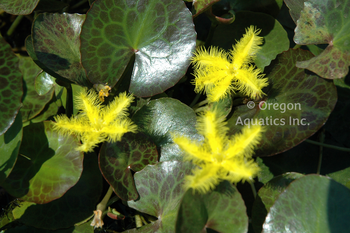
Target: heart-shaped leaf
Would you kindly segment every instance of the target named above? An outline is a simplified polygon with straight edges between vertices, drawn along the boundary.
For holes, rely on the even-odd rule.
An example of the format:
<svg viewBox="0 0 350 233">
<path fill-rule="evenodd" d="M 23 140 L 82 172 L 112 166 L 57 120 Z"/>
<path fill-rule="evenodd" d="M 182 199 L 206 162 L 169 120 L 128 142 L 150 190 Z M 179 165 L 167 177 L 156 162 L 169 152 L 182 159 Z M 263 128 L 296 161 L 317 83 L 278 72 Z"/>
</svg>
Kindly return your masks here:
<svg viewBox="0 0 350 233">
<path fill-rule="evenodd" d="M 17 159 L 17 157 L 19 150 L 22 138 L 22 123 L 21 114 L 17 114 L 15 121 L 9 129 L 5 133 L 0 136 L 0 185 L 10 173 Z"/>
<path fill-rule="evenodd" d="M 344 0 L 337 1 L 333 0 L 326 0 L 322 1 L 318 0 L 310 0 L 304 3 L 304 8 L 297 23 L 294 40 L 298 44 L 329 44 L 329 46 L 318 56 L 306 61 L 301 61 L 296 64 L 300 68 L 306 68 L 327 79 L 332 79 L 345 77 L 349 73 L 350 57 L 350 36 L 347 29 L 350 27 L 350 18 L 347 16 L 350 10 L 350 0 Z"/>
<path fill-rule="evenodd" d="M 0 8 L 6 11 L 7 13 L 15 15 L 26 15 L 30 14 L 34 10 L 37 5 L 39 1 L 40 0 L 24 0 L 26 1 L 20 0 L 2 0 L 0 3 Z"/>
<path fill-rule="evenodd" d="M 256 151 L 256 156 L 264 156 L 273 155 L 282 152 L 295 146 L 316 132 L 326 121 L 334 107 L 337 100 L 337 96 L 336 89 L 333 82 L 321 78 L 315 75 L 306 73 L 304 69 L 297 68 L 295 65 L 298 60 L 308 59 L 313 56 L 310 52 L 301 50 L 292 50 L 292 49 L 278 56 L 271 67 L 271 71 L 267 74 L 270 86 L 268 87 L 266 92 L 267 96 L 259 103 L 250 102 L 246 105 L 242 105 L 237 107 L 228 122 L 230 129 L 229 134 L 237 133 L 241 129 L 243 125 L 249 126 L 258 124 L 263 125 L 266 130 L 262 136 L 261 142 Z"/>
<path fill-rule="evenodd" d="M 23 137 L 20 149 L 20 154 L 14 167 L 8 178 L 4 181 L 3 186 L 12 196 L 40 204 L 49 202 L 60 197 L 78 181 L 82 171 L 83 153 L 75 150 L 79 143 L 76 139 L 71 136 L 62 136 L 53 131 L 51 122 L 46 122 L 42 123 L 32 124 L 23 129 Z"/>
<path fill-rule="evenodd" d="M 164 161 L 175 160 L 182 161 L 182 157 L 183 153 L 178 146 L 179 145 L 173 143 L 170 133 L 180 133 L 187 137 L 197 141 L 201 141 L 202 136 L 198 135 L 196 129 L 196 116 L 193 110 L 186 105 L 175 99 L 169 98 L 159 98 L 161 99 L 152 100 L 143 107 L 133 116 L 132 120 L 137 124 L 140 131 L 150 136 L 152 140 L 160 150 L 160 161 Z"/>
<path fill-rule="evenodd" d="M 80 85 L 88 86 L 89 82 L 86 78 L 85 71 L 81 65 L 80 54 L 80 40 L 79 36 L 81 31 L 81 27 L 86 15 L 62 13 L 64 14 L 53 14 L 45 13 L 43 14 L 39 14 L 35 19 L 32 29 L 32 41 L 35 55 L 40 63 L 44 65 L 44 70 L 52 75 L 50 70 L 56 73 L 56 77 L 62 77 Z M 49 70 L 45 70 L 46 66 Z"/>
<path fill-rule="evenodd" d="M 263 233 L 267 233 L 284 232 L 288 231 L 293 232 L 347 232 L 350 227 L 349 217 L 350 213 L 350 190 L 342 185 L 329 178 L 316 175 L 307 175 L 292 182 L 285 191 L 281 193 L 270 209 L 263 226 Z"/>
<path fill-rule="evenodd" d="M 39 114 L 43 110 L 45 106 L 51 99 L 53 95 L 54 89 L 55 88 L 51 88 L 45 95 L 39 95 L 35 88 L 35 80 L 37 76 L 41 70 L 33 61 L 30 57 L 20 56 L 19 67 L 23 74 L 23 78 L 25 87 L 25 95 L 23 101 L 23 107 L 21 108 L 22 120 L 24 122 L 29 120 L 33 118 Z"/>
<path fill-rule="evenodd" d="M 176 223 L 176 232 L 180 233 L 185 232 L 206 232 L 207 227 L 218 232 L 233 232 L 231 233 L 247 232 L 248 228 L 248 218 L 246 214 L 246 208 L 243 200 L 240 194 L 234 186 L 228 182 L 223 182 L 218 185 L 214 191 L 203 195 L 194 194 L 191 189 L 186 192 L 181 202 Z"/>
<path fill-rule="evenodd" d="M 275 177 L 263 186 L 259 191 L 254 203 L 252 211 L 252 225 L 255 232 L 262 232 L 262 226 L 265 220 L 266 216 L 270 209 L 270 208 L 278 197 L 287 187 L 291 182 L 304 176 L 299 173 L 286 173 Z"/>
<path fill-rule="evenodd" d="M 121 141 L 114 143 L 104 143 L 100 151 L 99 160 L 100 169 L 103 175 L 115 192 L 121 199 L 126 201 L 131 200 L 136 200 L 138 196 L 131 170 L 137 172 L 143 169 L 146 165 L 157 163 L 158 157 L 157 147 L 141 133 L 134 134 L 132 133 L 128 133 L 123 136 Z"/>
<path fill-rule="evenodd" d="M 236 44 L 239 39 L 245 34 L 245 30 L 251 25 L 255 25 L 257 29 L 261 29 L 261 33 L 258 35 L 264 37 L 264 43 L 261 48 L 258 52 L 254 61 L 258 68 L 262 69 L 270 64 L 272 60 L 276 58 L 277 55 L 284 51 L 288 50 L 289 46 L 289 40 L 286 32 L 283 28 L 281 24 L 271 16 L 266 14 L 261 13 L 247 12 L 238 12 L 236 15 L 236 20 L 232 24 L 226 25 L 219 25 L 216 29 L 212 41 L 212 45 L 217 46 L 226 50 L 232 49 L 232 45 Z"/>
<path fill-rule="evenodd" d="M 12 51 L 11 47 L 7 44 L 5 40 L 0 36 L 0 87 L 1 85 L 0 94 L 0 135 L 6 132 L 13 123 L 15 119 L 21 105 L 21 99 L 23 94 L 22 83 L 22 75 L 18 68 L 18 62 L 19 60 Z"/>
<path fill-rule="evenodd" d="M 177 161 L 167 161 L 165 162 L 161 162 L 155 165 L 147 165 L 142 171 L 135 173 L 134 177 L 136 186 L 140 196 L 140 199 L 136 201 L 128 201 L 129 206 L 141 212 L 157 217 L 159 219 L 139 229 L 134 229 L 126 232 L 134 232 L 138 231 L 145 232 L 174 232 L 175 229 L 176 217 L 180 204 L 181 199 L 185 191 L 182 187 L 182 184 L 184 176 L 190 174 L 192 166 L 189 162 L 184 163 Z"/>
<path fill-rule="evenodd" d="M 107 84 L 113 87 L 120 78 L 134 54 L 135 60 L 129 90 L 137 96 L 151 96 L 163 92 L 170 87 L 175 85 L 185 73 L 189 65 L 191 55 L 195 45 L 196 34 L 193 26 L 191 14 L 182 0 L 151 0 L 147 1 L 139 0 L 96 0 L 88 13 L 82 29 L 81 42 L 82 63 L 92 84 Z"/>
</svg>

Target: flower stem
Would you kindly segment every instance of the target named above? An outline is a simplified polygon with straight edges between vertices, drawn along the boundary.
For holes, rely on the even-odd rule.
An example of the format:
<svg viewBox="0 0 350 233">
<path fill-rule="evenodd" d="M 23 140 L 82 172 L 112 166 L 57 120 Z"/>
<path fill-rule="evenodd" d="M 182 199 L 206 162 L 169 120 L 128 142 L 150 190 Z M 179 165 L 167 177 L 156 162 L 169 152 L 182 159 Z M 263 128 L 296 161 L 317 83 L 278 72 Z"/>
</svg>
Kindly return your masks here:
<svg viewBox="0 0 350 233">
<path fill-rule="evenodd" d="M 18 15 L 12 24 L 7 32 L 7 35 L 10 36 L 11 36 L 14 31 L 19 24 L 22 19 L 24 16 L 25 15 Z"/>
<path fill-rule="evenodd" d="M 341 151 L 350 152 L 350 148 L 340 147 L 327 144 L 321 143 L 322 142 L 318 142 L 311 140 L 308 139 L 304 141 L 309 143 L 325 147 L 330 148 Z"/>
<path fill-rule="evenodd" d="M 96 210 L 101 210 L 102 212 L 106 209 L 107 205 L 108 202 L 110 198 L 113 193 L 113 189 L 112 186 L 110 186 L 106 194 L 100 203 L 97 205 Z"/>
<path fill-rule="evenodd" d="M 251 179 L 250 181 L 248 181 L 251 187 L 253 194 L 255 200 L 257 195 L 257 194 L 254 183 Z"/>
</svg>

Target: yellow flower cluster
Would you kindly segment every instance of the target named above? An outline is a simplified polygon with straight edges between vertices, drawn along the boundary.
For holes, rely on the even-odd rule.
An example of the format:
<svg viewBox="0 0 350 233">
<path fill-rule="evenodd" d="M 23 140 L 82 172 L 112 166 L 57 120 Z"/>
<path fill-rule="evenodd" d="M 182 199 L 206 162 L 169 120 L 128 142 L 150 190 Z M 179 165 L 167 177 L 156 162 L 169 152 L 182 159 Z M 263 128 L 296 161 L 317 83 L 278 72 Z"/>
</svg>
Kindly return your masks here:
<svg viewBox="0 0 350 233">
<path fill-rule="evenodd" d="M 232 50 L 228 53 L 221 49 L 214 47 L 208 50 L 203 48 L 196 51 L 192 60 L 195 69 L 194 74 L 195 78 L 194 83 L 196 92 L 205 91 L 208 97 L 208 102 L 215 102 L 223 98 L 231 92 L 239 92 L 253 99 L 259 98 L 264 94 L 262 89 L 268 85 L 268 79 L 264 77 L 260 70 L 251 64 L 262 43 L 262 38 L 257 35 L 261 32 L 252 26 L 246 29 L 246 33 L 238 43 L 234 46 Z"/>
<path fill-rule="evenodd" d="M 77 107 L 81 110 L 77 115 L 69 119 L 66 115 L 56 116 L 55 119 L 54 129 L 63 134 L 76 134 L 83 144 L 76 149 L 85 152 L 92 151 L 95 146 L 100 143 L 107 140 L 112 142 L 119 141 L 123 135 L 128 132 L 136 132 L 137 126 L 133 124 L 127 115 L 127 110 L 133 100 L 133 96 L 127 96 L 126 93 L 122 93 L 117 97 L 107 106 L 103 105 L 96 92 L 93 90 L 81 92 L 77 97 Z"/>
</svg>

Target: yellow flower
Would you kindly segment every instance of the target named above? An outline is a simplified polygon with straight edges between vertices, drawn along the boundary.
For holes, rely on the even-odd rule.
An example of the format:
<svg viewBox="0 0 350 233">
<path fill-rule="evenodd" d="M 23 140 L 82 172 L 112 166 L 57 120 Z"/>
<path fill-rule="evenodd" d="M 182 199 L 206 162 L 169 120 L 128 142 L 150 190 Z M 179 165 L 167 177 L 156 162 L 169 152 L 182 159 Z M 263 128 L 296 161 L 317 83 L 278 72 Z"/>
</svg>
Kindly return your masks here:
<svg viewBox="0 0 350 233">
<path fill-rule="evenodd" d="M 218 110 L 208 110 L 198 118 L 197 128 L 198 132 L 204 136 L 204 141 L 202 144 L 193 142 L 187 137 L 172 134 L 172 139 L 185 153 L 185 160 L 193 162 L 198 167 L 193 170 L 193 175 L 185 176 L 185 189 L 191 188 L 201 193 L 205 193 L 214 188 L 220 181 L 225 180 L 236 183 L 240 181 L 250 180 L 256 175 L 259 170 L 258 166 L 251 157 L 254 149 L 259 142 L 263 130 L 261 126 L 257 125 L 249 128 L 245 127 L 241 133 L 228 138 L 226 134 L 228 130 L 224 116 L 220 116 Z"/>
<path fill-rule="evenodd" d="M 195 78 L 194 82 L 196 92 L 200 92 L 204 90 L 207 93 L 209 102 L 215 102 L 225 97 L 229 93 L 239 91 L 243 94 L 248 96 L 254 99 L 259 98 L 264 94 L 262 89 L 268 85 L 268 79 L 264 77 L 260 70 L 255 68 L 255 66 L 251 64 L 262 43 L 263 38 L 258 36 L 261 30 L 258 30 L 251 26 L 246 29 L 246 33 L 243 37 L 233 48 L 229 53 L 225 52 L 224 50 L 213 47 L 207 51 L 205 48 L 199 49 L 196 51 L 192 60 L 195 69 L 194 74 Z"/>
<path fill-rule="evenodd" d="M 81 111 L 70 119 L 65 115 L 55 117 L 54 129 L 63 134 L 76 134 L 83 144 L 76 149 L 85 152 L 92 151 L 95 146 L 100 143 L 107 140 L 113 142 L 120 140 L 124 133 L 129 132 L 136 132 L 137 126 L 133 124 L 131 120 L 127 116 L 127 109 L 133 100 L 133 96 L 127 96 L 126 93 L 122 93 L 113 101 L 107 106 L 103 106 L 99 97 L 93 89 L 89 91 L 85 91 L 79 94 L 77 98 L 77 106 Z"/>
</svg>

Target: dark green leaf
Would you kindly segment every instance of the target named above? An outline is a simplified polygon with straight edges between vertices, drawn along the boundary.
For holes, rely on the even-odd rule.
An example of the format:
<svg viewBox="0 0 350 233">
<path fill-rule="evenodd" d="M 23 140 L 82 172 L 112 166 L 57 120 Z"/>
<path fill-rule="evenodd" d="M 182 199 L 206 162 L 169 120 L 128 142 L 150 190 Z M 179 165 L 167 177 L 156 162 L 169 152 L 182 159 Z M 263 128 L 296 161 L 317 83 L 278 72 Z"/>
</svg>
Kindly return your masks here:
<svg viewBox="0 0 350 233">
<path fill-rule="evenodd" d="M 294 22 L 297 23 L 297 21 L 300 17 L 300 14 L 304 7 L 304 2 L 308 0 L 284 0 L 284 1 L 286 5 L 289 9 L 290 14 Z"/>
<path fill-rule="evenodd" d="M 270 209 L 263 226 L 263 233 L 290 232 L 321 232 L 325 233 L 332 232 L 347 232 L 350 228 L 349 216 L 350 214 L 350 190 L 342 185 L 329 178 L 316 175 L 308 175 L 293 181 L 285 191 L 281 193 L 273 205 Z"/>
<path fill-rule="evenodd" d="M 147 164 L 155 164 L 158 159 L 158 154 L 156 146 L 141 133 L 134 134 L 132 133 L 128 133 L 123 136 L 121 141 L 114 143 L 104 143 L 100 151 L 99 160 L 100 169 L 103 175 L 112 187 L 115 192 L 121 199 L 126 201 L 131 200 L 136 200 L 138 197 L 131 170 L 137 172 L 143 169 Z"/>
<path fill-rule="evenodd" d="M 19 59 L 14 55 L 11 48 L 0 35 L 0 84 L 1 88 L 0 93 L 0 135 L 6 132 L 13 123 L 15 119 L 21 105 L 21 99 L 23 94 L 22 83 L 22 75 L 18 68 L 18 63 Z"/>
<path fill-rule="evenodd" d="M 310 0 L 304 3 L 304 8 L 297 23 L 294 40 L 298 44 L 329 44 L 329 46 L 318 56 L 306 61 L 301 61 L 297 63 L 298 67 L 308 69 L 325 78 L 332 79 L 345 77 L 349 73 L 350 57 L 350 48 L 348 28 L 350 27 L 350 19 L 348 16 L 350 9 L 350 0 L 344 0 L 337 1 L 333 0 L 326 0 L 322 1 L 318 0 Z"/>
<path fill-rule="evenodd" d="M 26 1 L 20 0 L 1 0 L 0 3 L 0 8 L 6 11 L 7 13 L 15 15 L 26 15 L 30 14 L 34 10 L 37 5 L 39 1 L 40 0 L 24 0 Z"/>
<path fill-rule="evenodd" d="M 229 134 L 237 133 L 243 125 L 249 126 L 258 124 L 264 125 L 266 130 L 263 134 L 262 140 L 256 151 L 256 156 L 266 156 L 276 154 L 282 152 L 295 146 L 316 132 L 326 121 L 334 107 L 337 100 L 337 96 L 335 86 L 331 81 L 325 80 L 315 75 L 306 73 L 304 69 L 296 68 L 295 63 L 299 60 L 306 59 L 313 56 L 309 51 L 297 50 L 290 50 L 279 55 L 272 66 L 268 76 L 270 85 L 265 93 L 268 95 L 260 103 L 258 102 L 253 106 L 243 105 L 236 107 L 232 116 L 228 121 L 228 125 L 231 130 Z"/>
<path fill-rule="evenodd" d="M 120 78 L 134 54 L 135 60 L 129 90 L 137 96 L 151 96 L 163 92 L 170 87 L 175 85 L 185 73 L 189 65 L 191 55 L 195 45 L 195 33 L 191 15 L 182 0 L 151 0 L 147 1 L 139 0 L 106 0 L 95 2 L 88 13 L 82 29 L 81 42 L 82 63 L 92 84 L 107 84 L 113 87 Z"/>
<path fill-rule="evenodd" d="M 18 197 L 24 200 L 41 204 L 49 202 L 60 197 L 78 181 L 82 171 L 83 153 L 75 150 L 79 142 L 71 136 L 64 137 L 53 131 L 51 122 L 45 122 L 30 125 L 24 128 L 23 135 L 22 144 L 20 148 L 20 154 L 14 167 L 8 178 L 3 182 L 3 187 L 13 196 Z"/>
<path fill-rule="evenodd" d="M 48 93 L 56 84 L 55 82 L 55 78 L 43 71 L 41 71 L 35 79 L 35 88 L 36 92 L 40 95 L 44 95 Z"/>
</svg>

